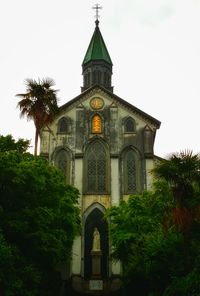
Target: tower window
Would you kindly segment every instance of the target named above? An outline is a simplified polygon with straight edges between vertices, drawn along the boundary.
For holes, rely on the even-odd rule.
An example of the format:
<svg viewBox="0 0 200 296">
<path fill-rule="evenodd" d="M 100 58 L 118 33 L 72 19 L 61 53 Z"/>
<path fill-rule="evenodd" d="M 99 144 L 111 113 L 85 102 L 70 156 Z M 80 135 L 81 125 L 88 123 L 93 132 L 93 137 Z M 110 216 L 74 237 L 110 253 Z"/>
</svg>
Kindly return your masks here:
<svg viewBox="0 0 200 296">
<path fill-rule="evenodd" d="M 98 71 L 98 84 L 101 84 L 101 73 L 102 72 Z"/>
<path fill-rule="evenodd" d="M 96 69 L 93 73 L 93 84 L 96 84 L 97 82 L 97 73 Z"/>
<path fill-rule="evenodd" d="M 102 121 L 101 117 L 97 114 L 93 116 L 92 121 L 92 133 L 98 134 L 96 133 L 102 133 Z"/>
<path fill-rule="evenodd" d="M 106 85 L 106 72 L 104 72 L 104 85 Z"/>
<path fill-rule="evenodd" d="M 88 75 L 87 72 L 84 76 L 84 85 L 88 86 Z"/>
<path fill-rule="evenodd" d="M 90 84 L 90 72 L 88 72 L 87 82 L 87 86 L 91 85 Z"/>
</svg>

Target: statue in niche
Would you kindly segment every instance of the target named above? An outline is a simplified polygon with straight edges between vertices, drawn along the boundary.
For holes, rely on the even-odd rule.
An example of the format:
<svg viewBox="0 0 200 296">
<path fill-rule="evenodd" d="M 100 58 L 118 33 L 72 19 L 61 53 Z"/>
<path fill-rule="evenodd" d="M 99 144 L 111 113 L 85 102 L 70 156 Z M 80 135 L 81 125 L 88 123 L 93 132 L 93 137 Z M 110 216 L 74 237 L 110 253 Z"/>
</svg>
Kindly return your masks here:
<svg viewBox="0 0 200 296">
<path fill-rule="evenodd" d="M 100 234 L 97 228 L 95 227 L 93 234 L 93 244 L 92 251 L 99 251 L 101 250 L 100 245 Z"/>
</svg>

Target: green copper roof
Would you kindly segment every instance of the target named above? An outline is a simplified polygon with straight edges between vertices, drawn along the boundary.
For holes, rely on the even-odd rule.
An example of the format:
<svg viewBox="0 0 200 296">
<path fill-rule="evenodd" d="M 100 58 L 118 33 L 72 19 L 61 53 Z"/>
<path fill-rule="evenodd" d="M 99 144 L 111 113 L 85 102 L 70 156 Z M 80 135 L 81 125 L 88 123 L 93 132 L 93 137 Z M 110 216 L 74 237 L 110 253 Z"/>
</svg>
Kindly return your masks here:
<svg viewBox="0 0 200 296">
<path fill-rule="evenodd" d="M 93 60 L 103 60 L 109 63 L 110 64 L 112 64 L 112 62 L 107 49 L 104 41 L 99 28 L 98 25 L 98 21 L 96 21 L 96 27 L 92 37 L 85 56 L 82 64 L 85 64 L 90 61 Z"/>
</svg>

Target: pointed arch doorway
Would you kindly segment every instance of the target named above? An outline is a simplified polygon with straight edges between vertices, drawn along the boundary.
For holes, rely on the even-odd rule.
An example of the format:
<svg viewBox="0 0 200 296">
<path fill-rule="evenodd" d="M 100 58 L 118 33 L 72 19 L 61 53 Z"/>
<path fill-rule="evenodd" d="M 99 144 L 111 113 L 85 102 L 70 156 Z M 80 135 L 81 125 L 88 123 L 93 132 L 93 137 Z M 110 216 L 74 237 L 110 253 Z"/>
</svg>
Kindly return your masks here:
<svg viewBox="0 0 200 296">
<path fill-rule="evenodd" d="M 108 231 L 108 226 L 107 222 L 104 218 L 104 214 L 103 213 L 98 207 L 94 207 L 94 208 L 87 212 L 85 217 L 84 238 L 84 277 L 87 281 L 88 280 L 92 278 L 92 257 L 91 252 L 93 245 L 93 234 L 96 227 L 100 235 L 101 260 L 100 263 L 101 267 L 100 268 L 101 272 L 100 273 L 101 278 L 104 279 L 108 278 L 109 274 L 109 254 Z"/>
</svg>

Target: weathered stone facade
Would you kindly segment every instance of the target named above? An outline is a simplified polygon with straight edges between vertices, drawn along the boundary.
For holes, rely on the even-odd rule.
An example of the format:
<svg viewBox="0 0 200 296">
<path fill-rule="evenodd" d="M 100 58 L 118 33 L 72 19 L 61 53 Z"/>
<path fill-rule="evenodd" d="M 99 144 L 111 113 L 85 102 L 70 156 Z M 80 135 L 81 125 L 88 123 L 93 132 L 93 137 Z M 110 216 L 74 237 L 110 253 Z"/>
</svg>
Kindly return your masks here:
<svg viewBox="0 0 200 296">
<path fill-rule="evenodd" d="M 150 188 L 152 181 L 149 171 L 153 168 L 154 160 L 153 148 L 156 132 L 160 125 L 160 122 L 117 96 L 111 90 L 111 84 L 108 88 L 98 84 L 92 85 L 86 85 L 80 95 L 60 107 L 59 115 L 54 120 L 50 127 L 51 132 L 47 129 L 42 132 L 41 143 L 41 152 L 47 156 L 50 162 L 58 166 L 65 175 L 66 183 L 70 183 L 80 190 L 80 204 L 82 219 L 82 235 L 76 238 L 74 242 L 70 274 L 73 279 L 73 285 L 76 290 L 86 292 L 98 286 L 102 293 L 118 289 L 120 284 L 120 264 L 112 262 L 110 258 L 111 244 L 108 235 L 108 222 L 103 219 L 104 212 L 112 205 L 118 205 L 121 199 L 125 199 L 131 194 L 137 193 Z M 92 260 L 91 253 L 93 232 L 96 227 L 99 231 L 101 239 L 101 274 L 96 278 L 92 273 Z M 85 72 L 90 71 L 90 63 Z M 94 66 L 95 60 L 91 65 Z"/>
</svg>

